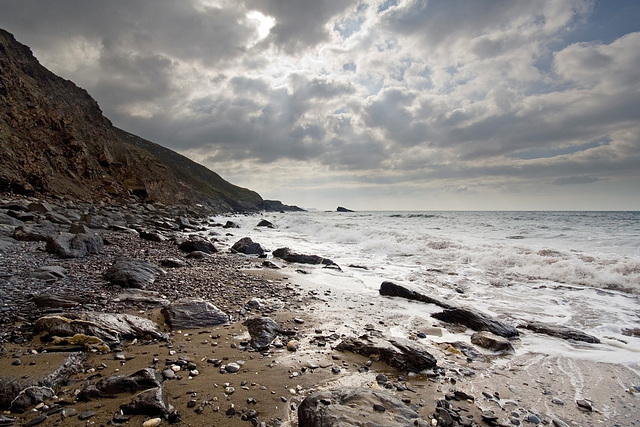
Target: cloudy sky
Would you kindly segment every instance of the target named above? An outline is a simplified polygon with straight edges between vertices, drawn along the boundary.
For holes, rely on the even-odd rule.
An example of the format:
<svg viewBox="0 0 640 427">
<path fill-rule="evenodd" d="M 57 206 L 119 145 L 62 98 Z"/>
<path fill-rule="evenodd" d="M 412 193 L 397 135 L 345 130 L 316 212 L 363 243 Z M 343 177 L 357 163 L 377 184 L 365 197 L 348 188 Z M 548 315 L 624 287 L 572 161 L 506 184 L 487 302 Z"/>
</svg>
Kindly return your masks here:
<svg viewBox="0 0 640 427">
<path fill-rule="evenodd" d="M 332 209 L 339 205 L 359 209 L 640 209 L 640 2 L 636 0 L 146 0 L 3 0 L 0 25 L 33 50 L 42 65 L 88 90 L 115 125 L 173 149 L 209 167 L 229 181 L 258 191 L 262 196 L 305 207 Z"/>
</svg>

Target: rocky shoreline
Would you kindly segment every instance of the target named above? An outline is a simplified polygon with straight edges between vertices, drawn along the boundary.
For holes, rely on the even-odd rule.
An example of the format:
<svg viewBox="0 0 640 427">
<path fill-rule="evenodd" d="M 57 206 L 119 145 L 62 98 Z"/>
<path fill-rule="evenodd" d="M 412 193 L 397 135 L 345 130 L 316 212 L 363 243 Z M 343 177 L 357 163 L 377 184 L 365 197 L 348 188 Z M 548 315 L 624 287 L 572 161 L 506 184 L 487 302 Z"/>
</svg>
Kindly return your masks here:
<svg viewBox="0 0 640 427">
<path fill-rule="evenodd" d="M 610 365 L 572 362 L 535 355 L 512 355 L 512 340 L 519 333 L 512 327 L 473 313 L 462 312 L 474 330 L 479 318 L 491 327 L 472 336 L 472 344 L 429 342 L 429 337 L 462 328 L 461 310 L 383 282 L 380 304 L 398 304 L 403 297 L 444 307 L 444 314 L 459 317 L 450 324 L 415 325 L 417 333 L 408 340 L 390 339 L 388 329 L 403 323 L 363 296 L 345 296 L 328 289 L 309 289 L 295 263 L 307 262 L 340 273 L 342 269 L 330 260 L 279 249 L 270 255 L 232 222 L 213 224 L 205 207 L 170 207 L 157 204 L 95 205 L 89 203 L 8 198 L 0 199 L 0 402 L 4 405 L 0 425 L 270 425 L 434 425 L 534 425 L 575 426 L 599 422 L 628 426 L 637 420 L 636 388 L 621 388 L 618 379 L 632 375 L 626 368 Z M 579 394 L 566 372 L 575 369 L 583 382 Z M 551 331 L 593 343 L 574 331 Z M 624 384 L 640 384 L 637 376 L 624 379 Z M 545 330 L 539 325 L 529 325 L 529 330 Z M 554 370 L 565 373 L 552 380 Z M 331 304 L 339 310 L 326 311 Z"/>
</svg>

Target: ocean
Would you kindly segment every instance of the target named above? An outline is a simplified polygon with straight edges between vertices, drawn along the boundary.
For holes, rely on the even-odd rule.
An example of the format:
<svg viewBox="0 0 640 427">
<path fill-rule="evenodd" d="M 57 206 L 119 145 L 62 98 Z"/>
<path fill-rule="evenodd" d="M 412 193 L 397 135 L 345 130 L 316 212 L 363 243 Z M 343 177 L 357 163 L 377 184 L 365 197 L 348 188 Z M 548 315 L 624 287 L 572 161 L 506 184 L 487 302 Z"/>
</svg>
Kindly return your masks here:
<svg viewBox="0 0 640 427">
<path fill-rule="evenodd" d="M 640 337 L 631 335 L 640 328 L 640 212 L 461 212 L 457 211 L 429 212 L 386 211 L 345 213 L 310 211 L 290 213 L 265 213 L 262 217 L 238 215 L 231 219 L 241 226 L 226 242 L 230 246 L 240 237 L 250 237 L 269 251 L 285 246 L 299 253 L 314 254 L 331 259 L 342 268 L 342 272 L 309 265 L 288 265 L 280 259 L 273 259 L 293 281 L 298 281 L 311 290 L 329 290 L 334 298 L 326 300 L 327 317 L 345 318 L 344 326 L 348 329 L 358 318 L 357 305 L 366 302 L 383 310 L 385 316 L 396 319 L 388 333 L 405 337 L 435 324 L 430 314 L 442 310 L 435 306 L 378 296 L 378 290 L 382 281 L 391 281 L 458 306 L 469 307 L 515 325 L 528 320 L 535 320 L 570 327 L 601 338 L 602 344 L 580 344 L 531 333 L 522 338 L 517 351 L 624 365 L 636 372 L 640 373 Z M 468 334 L 445 331 L 436 341 L 469 340 Z M 273 229 L 255 226 L 263 218 L 275 224 Z M 228 216 L 213 219 L 224 223 Z M 310 274 L 300 274 L 299 268 Z"/>
</svg>

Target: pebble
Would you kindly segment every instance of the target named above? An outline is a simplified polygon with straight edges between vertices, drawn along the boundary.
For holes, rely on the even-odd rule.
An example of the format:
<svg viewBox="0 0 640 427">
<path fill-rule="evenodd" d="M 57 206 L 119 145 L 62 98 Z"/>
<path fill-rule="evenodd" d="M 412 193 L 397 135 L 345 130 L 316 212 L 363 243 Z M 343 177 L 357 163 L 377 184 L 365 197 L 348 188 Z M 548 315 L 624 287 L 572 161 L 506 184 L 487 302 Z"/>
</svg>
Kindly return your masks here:
<svg viewBox="0 0 640 427">
<path fill-rule="evenodd" d="M 78 419 L 81 420 L 86 420 L 96 415 L 97 414 L 93 411 L 87 410 L 89 411 L 80 412 L 82 413 L 78 414 Z"/>
<path fill-rule="evenodd" d="M 589 411 L 593 411 L 593 409 L 592 404 L 588 401 L 584 399 L 580 399 L 576 401 L 577 406 L 582 409 Z"/>
<path fill-rule="evenodd" d="M 333 366 L 331 369 L 334 374 L 337 374 L 341 372 L 341 368 L 338 366 Z"/>
<path fill-rule="evenodd" d="M 141 425 L 144 427 L 155 427 L 160 425 L 162 421 L 162 419 L 160 418 L 153 418 L 146 421 Z"/>
<path fill-rule="evenodd" d="M 232 362 L 232 363 L 227 364 L 225 368 L 226 372 L 231 373 L 235 373 L 239 371 L 240 369 L 240 365 L 236 363 Z"/>
<path fill-rule="evenodd" d="M 287 343 L 287 350 L 293 352 L 297 351 L 299 346 L 299 345 L 298 341 L 294 340 L 292 340 Z"/>
<path fill-rule="evenodd" d="M 35 417 L 23 425 L 24 427 L 28 427 L 37 425 L 43 422 L 47 419 L 47 416 L 43 414 L 42 414 Z"/>
</svg>

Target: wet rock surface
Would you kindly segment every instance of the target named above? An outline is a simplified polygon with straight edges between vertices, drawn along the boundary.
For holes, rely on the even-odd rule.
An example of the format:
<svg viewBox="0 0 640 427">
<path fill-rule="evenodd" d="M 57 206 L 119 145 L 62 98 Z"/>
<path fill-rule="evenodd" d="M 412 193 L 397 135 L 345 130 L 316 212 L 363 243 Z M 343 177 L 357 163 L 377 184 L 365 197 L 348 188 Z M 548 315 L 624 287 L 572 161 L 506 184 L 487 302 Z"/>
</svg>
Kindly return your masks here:
<svg viewBox="0 0 640 427">
<path fill-rule="evenodd" d="M 476 331 L 487 331 L 499 336 L 507 338 L 517 337 L 519 333 L 516 328 L 503 322 L 495 320 L 484 314 L 472 310 L 460 308 L 447 309 L 442 312 L 432 314 L 431 316 L 444 322 L 464 325 Z"/>
<path fill-rule="evenodd" d="M 534 332 L 540 333 L 567 340 L 580 341 L 590 343 L 600 343 L 600 339 L 596 337 L 571 328 L 559 325 L 554 325 L 541 322 L 527 322 L 521 327 Z"/>
<path fill-rule="evenodd" d="M 345 338 L 334 349 L 341 351 L 349 351 L 369 357 L 374 355 L 382 361 L 393 367 L 406 372 L 420 372 L 424 370 L 436 368 L 437 364 L 435 357 L 418 345 L 406 340 L 401 341 L 397 340 L 391 340 L 387 343 L 368 341 L 361 340 L 357 338 Z"/>
<path fill-rule="evenodd" d="M 420 426 L 425 427 L 429 425 L 419 414 L 408 406 L 400 399 L 389 393 L 363 388 L 341 388 L 315 393 L 308 396 L 301 404 L 298 409 L 298 421 L 300 426 L 317 427 L 362 426 Z"/>
<path fill-rule="evenodd" d="M 381 284 L 379 291 L 380 295 L 395 297 L 399 297 L 411 300 L 437 305 L 444 308 L 452 308 L 452 306 L 444 302 L 412 290 L 389 281 L 386 281 Z"/>
<path fill-rule="evenodd" d="M 332 260 L 315 255 L 300 254 L 295 252 L 288 248 L 279 248 L 273 251 L 273 256 L 284 260 L 288 262 L 294 263 L 309 264 L 322 264 L 328 266 L 337 265 Z"/>
</svg>

